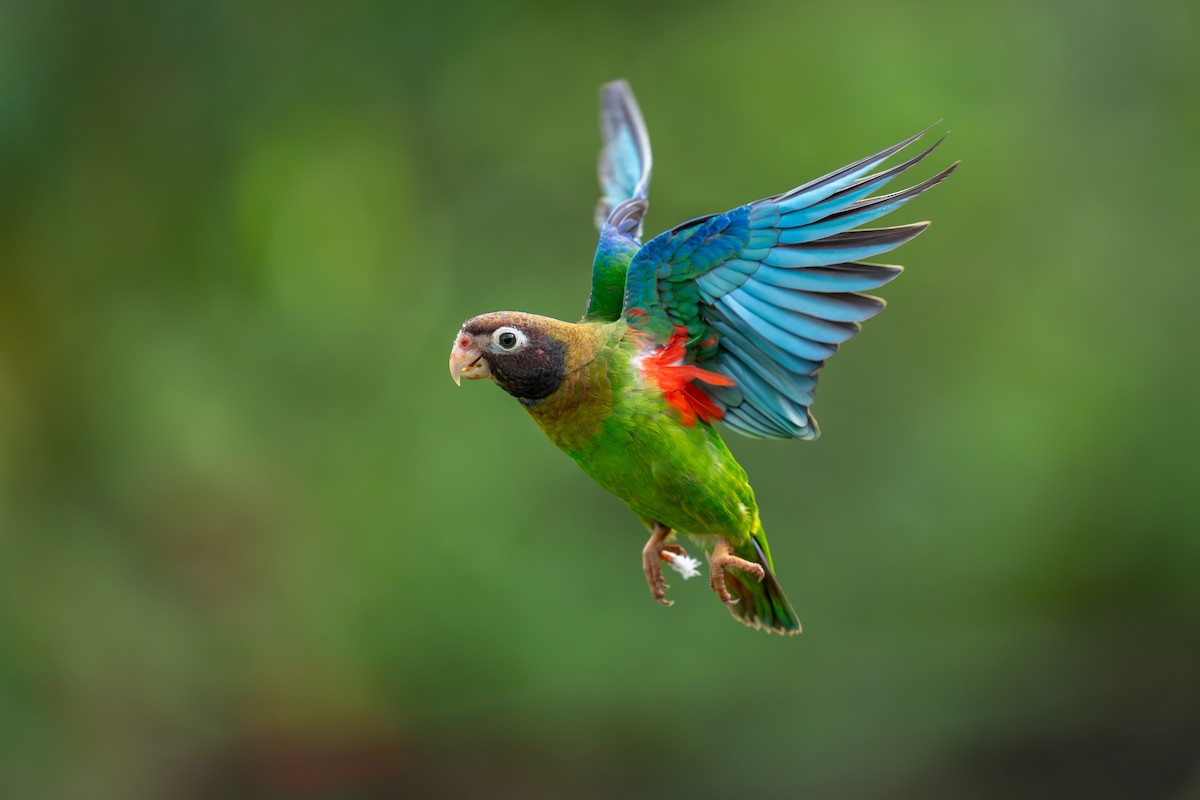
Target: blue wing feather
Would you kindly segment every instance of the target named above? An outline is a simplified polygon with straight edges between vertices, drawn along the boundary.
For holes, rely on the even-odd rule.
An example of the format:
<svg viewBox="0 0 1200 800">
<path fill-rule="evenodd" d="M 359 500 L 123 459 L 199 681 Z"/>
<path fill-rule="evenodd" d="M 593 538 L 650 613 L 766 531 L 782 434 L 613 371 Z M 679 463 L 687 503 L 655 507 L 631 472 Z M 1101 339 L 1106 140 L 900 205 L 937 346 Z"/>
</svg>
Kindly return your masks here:
<svg viewBox="0 0 1200 800">
<path fill-rule="evenodd" d="M 773 325 L 810 340 L 832 344 L 840 344 L 858 332 L 858 325 L 840 318 L 853 316 L 845 309 L 837 309 L 837 314 L 825 313 L 821 307 L 805 309 L 798 300 L 791 298 L 811 297 L 831 301 L 837 295 L 821 295 L 784 290 L 754 281 L 748 281 L 745 285 L 725 296 L 724 301 L 734 300 L 749 312 Z M 828 309 L 836 308 L 829 302 Z"/>
<path fill-rule="evenodd" d="M 751 298 L 759 304 L 807 315 L 834 323 L 856 323 L 868 319 L 881 311 L 885 304 L 882 299 L 856 293 L 807 292 L 777 287 L 771 284 L 753 280 L 747 282 L 732 293 L 743 305 L 752 305 Z"/>
<path fill-rule="evenodd" d="M 804 359 L 787 352 L 765 340 L 755 337 L 755 341 L 750 341 L 750 334 L 739 328 L 714 309 L 710 316 L 712 325 L 722 336 L 722 347 L 738 346 L 745 352 L 757 351 L 768 357 L 763 360 L 778 364 L 791 373 L 801 376 L 815 375 L 824 363 L 820 360 Z"/>
<path fill-rule="evenodd" d="M 602 195 L 597 211 L 596 226 L 602 228 L 620 203 L 632 199 L 646 200 L 652 168 L 652 157 L 648 134 L 638 104 L 627 82 L 619 80 L 601 86 L 601 131 L 603 143 L 598 165 L 598 172 Z M 630 232 L 633 238 L 641 239 L 641 218 L 637 218 L 637 228 Z"/>
<path fill-rule="evenodd" d="M 807 338 L 786 328 L 790 320 L 784 319 L 779 325 L 742 305 L 730 294 L 717 301 L 716 307 L 726 313 L 727 318 L 731 317 L 740 320 L 746 327 L 747 332 L 755 334 L 757 338 L 763 339 L 778 348 L 804 359 L 822 361 L 831 356 L 837 349 L 837 344 L 823 343 Z"/>
<path fill-rule="evenodd" d="M 810 405 L 813 401 L 813 391 L 815 387 L 815 378 L 811 375 L 798 375 L 787 370 L 777 363 L 753 356 L 736 343 L 726 342 L 725 348 L 739 361 L 755 372 L 781 394 L 805 406 Z"/>
<path fill-rule="evenodd" d="M 601 232 L 593 263 L 592 284 L 585 319 L 613 321 L 619 319 L 628 267 L 641 244 L 643 222 L 646 211 L 652 159 L 648 134 L 634 95 L 625 81 L 615 81 L 601 87 L 601 129 L 603 144 L 599 159 L 598 172 L 602 196 L 596 209 L 596 223 Z"/>
<path fill-rule="evenodd" d="M 902 271 L 902 267 L 894 266 L 857 263 L 799 270 L 784 269 L 763 265 L 754 274 L 756 281 L 764 284 L 812 292 L 855 292 L 876 289 L 898 276 Z"/>
<path fill-rule="evenodd" d="M 892 146 L 776 197 L 769 200 L 776 206 L 782 214 L 817 203 L 848 187 L 871 170 L 922 137 L 933 126 L 931 126 Z"/>
<path fill-rule="evenodd" d="M 898 276 L 903 268 L 862 261 L 898 247 L 925 230 L 927 222 L 876 229 L 857 228 L 897 209 L 950 175 L 956 164 L 911 187 L 885 195 L 871 195 L 931 153 L 940 141 L 898 165 L 869 174 L 922 136 L 924 132 L 785 193 L 720 214 L 697 218 L 656 237 L 636 252 L 626 279 L 624 310 L 631 325 L 664 341 L 674 327 L 684 325 L 695 338 L 688 354 L 692 361 L 707 362 L 738 383 L 733 387 L 704 387 L 725 413 L 724 422 L 745 436 L 814 439 L 820 431 L 810 412 L 818 371 L 840 345 L 860 331 L 860 323 L 882 311 L 885 301 L 859 292 L 878 288 Z"/>
</svg>

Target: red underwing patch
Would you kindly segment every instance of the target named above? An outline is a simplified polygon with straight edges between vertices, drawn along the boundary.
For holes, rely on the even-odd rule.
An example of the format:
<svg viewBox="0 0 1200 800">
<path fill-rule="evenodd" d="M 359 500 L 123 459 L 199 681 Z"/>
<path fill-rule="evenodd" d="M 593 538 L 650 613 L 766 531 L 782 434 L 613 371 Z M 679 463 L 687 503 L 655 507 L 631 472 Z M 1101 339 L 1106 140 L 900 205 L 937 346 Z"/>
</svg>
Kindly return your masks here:
<svg viewBox="0 0 1200 800">
<path fill-rule="evenodd" d="M 680 411 L 684 425 L 693 426 L 698 418 L 710 423 L 723 417 L 723 410 L 713 402 L 696 382 L 700 381 L 711 385 L 732 386 L 736 383 L 729 377 L 688 364 L 684 363 L 688 333 L 685 326 L 676 326 L 665 346 L 641 360 L 642 373 L 663 392 L 669 404 Z"/>
</svg>

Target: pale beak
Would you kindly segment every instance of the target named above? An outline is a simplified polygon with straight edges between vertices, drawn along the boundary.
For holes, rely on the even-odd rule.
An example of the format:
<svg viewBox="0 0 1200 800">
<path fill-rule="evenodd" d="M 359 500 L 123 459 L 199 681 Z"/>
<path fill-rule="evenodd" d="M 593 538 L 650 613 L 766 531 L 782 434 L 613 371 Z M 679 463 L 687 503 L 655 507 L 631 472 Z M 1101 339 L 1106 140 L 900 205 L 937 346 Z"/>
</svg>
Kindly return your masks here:
<svg viewBox="0 0 1200 800">
<path fill-rule="evenodd" d="M 460 333 L 457 337 L 449 359 L 449 367 L 450 373 L 456 384 L 461 385 L 461 378 L 466 377 L 469 381 L 491 377 L 490 368 L 487 361 L 483 359 L 481 350 L 473 345 L 472 341 L 464 334 Z"/>
</svg>

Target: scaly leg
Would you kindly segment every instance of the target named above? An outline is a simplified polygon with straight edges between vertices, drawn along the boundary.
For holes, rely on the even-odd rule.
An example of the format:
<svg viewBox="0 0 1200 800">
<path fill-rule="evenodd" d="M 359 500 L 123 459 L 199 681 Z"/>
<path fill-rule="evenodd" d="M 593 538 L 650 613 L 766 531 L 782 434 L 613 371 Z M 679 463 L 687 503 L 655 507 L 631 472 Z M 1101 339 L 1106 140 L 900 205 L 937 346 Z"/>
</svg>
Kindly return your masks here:
<svg viewBox="0 0 1200 800">
<path fill-rule="evenodd" d="M 726 587 L 725 578 L 725 569 L 732 568 L 747 572 L 755 576 L 759 583 L 764 579 L 765 573 L 762 566 L 733 555 L 734 547 L 724 536 L 719 536 L 710 556 L 710 585 L 724 603 L 732 605 L 740 601 L 732 597 Z"/>
<path fill-rule="evenodd" d="M 673 601 L 666 600 L 665 590 L 669 588 L 664 579 L 662 569 L 662 563 L 670 560 L 666 552 L 681 556 L 686 556 L 686 552 L 678 545 L 665 543 L 667 539 L 672 533 L 672 529 L 655 521 L 652 535 L 643 550 L 643 567 L 652 596 L 661 604 L 668 607 L 673 605 Z"/>
</svg>

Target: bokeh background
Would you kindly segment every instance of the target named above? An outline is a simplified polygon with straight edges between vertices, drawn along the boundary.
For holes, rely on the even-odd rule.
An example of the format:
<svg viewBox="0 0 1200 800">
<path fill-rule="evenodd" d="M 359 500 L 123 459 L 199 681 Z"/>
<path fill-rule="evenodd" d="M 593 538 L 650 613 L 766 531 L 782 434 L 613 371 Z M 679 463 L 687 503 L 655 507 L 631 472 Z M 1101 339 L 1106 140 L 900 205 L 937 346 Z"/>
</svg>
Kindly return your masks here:
<svg viewBox="0 0 1200 800">
<path fill-rule="evenodd" d="M 1196 231 L 1200 6 L 1189 2 L 673 2 L 121 3 L 0 4 L 0 795 L 7 798 L 711 797 L 812 798 L 1180 798 L 1200 796 L 1200 440 Z M 942 119 L 952 135 L 921 175 L 961 157 L 960 172 L 896 216 L 937 222 L 894 258 L 910 269 L 884 292 L 892 305 L 829 364 L 815 408 L 826 435 L 814 444 L 730 441 L 754 480 L 780 573 L 807 630 L 787 641 L 736 626 L 701 582 L 675 583 L 669 612 L 651 602 L 640 570 L 641 526 L 547 443 L 511 398 L 487 384 L 454 389 L 445 370 L 451 338 L 464 317 L 504 307 L 573 318 L 582 312 L 593 245 L 597 86 L 619 76 L 632 81 L 650 126 L 656 159 L 648 232 L 786 189 Z"/>
</svg>

